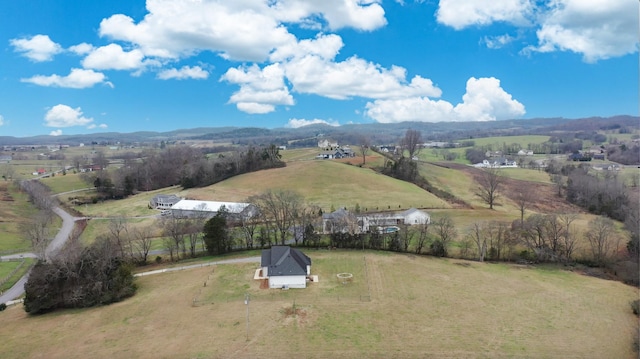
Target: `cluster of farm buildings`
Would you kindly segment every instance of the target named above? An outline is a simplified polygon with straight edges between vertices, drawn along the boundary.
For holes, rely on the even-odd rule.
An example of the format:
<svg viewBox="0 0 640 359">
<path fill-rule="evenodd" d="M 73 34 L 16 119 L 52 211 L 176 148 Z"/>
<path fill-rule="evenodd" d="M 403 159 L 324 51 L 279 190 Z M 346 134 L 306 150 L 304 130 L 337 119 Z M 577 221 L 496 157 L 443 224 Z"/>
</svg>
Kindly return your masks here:
<svg viewBox="0 0 640 359">
<path fill-rule="evenodd" d="M 414 208 L 399 212 L 366 213 L 362 214 L 349 212 L 344 207 L 333 212 L 322 215 L 322 233 L 327 234 L 340 232 L 365 233 L 373 231 L 390 232 L 396 230 L 398 225 L 417 225 L 430 223 L 430 216 L 427 212 Z M 208 201 L 183 199 L 175 195 L 165 195 L 161 194 L 154 197 L 150 200 L 149 207 L 160 210 L 163 215 L 168 215 L 178 218 L 191 218 L 195 217 L 206 218 L 212 218 L 223 209 L 231 216 L 253 217 L 259 213 L 257 207 L 249 203 L 230 202 Z"/>
<path fill-rule="evenodd" d="M 396 213 L 377 213 L 359 214 L 350 212 L 343 208 L 322 215 L 322 234 L 339 233 L 363 233 L 373 231 L 386 233 L 398 231 L 399 225 L 410 225 L 429 224 L 430 216 L 427 212 L 414 208 Z M 318 282 L 318 277 L 311 275 L 311 259 L 298 249 L 287 246 L 273 246 L 262 251 L 261 266 L 254 275 L 254 279 L 267 281 L 269 288 L 306 288 L 307 282 Z M 149 207 L 160 210 L 163 215 L 169 215 L 178 218 L 211 218 L 224 209 L 230 216 L 237 216 L 252 217 L 258 214 L 257 208 L 249 203 L 207 201 L 183 199 L 175 195 L 167 195 L 161 194 L 154 197 L 150 200 Z"/>
</svg>

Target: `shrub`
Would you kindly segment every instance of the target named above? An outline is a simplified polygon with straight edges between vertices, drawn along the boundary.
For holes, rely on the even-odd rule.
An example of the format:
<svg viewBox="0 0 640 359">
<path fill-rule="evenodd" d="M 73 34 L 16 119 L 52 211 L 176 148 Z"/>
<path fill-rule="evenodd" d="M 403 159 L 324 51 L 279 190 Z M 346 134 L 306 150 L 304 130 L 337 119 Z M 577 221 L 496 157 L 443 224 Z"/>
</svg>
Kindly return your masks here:
<svg viewBox="0 0 640 359">
<path fill-rule="evenodd" d="M 447 257 L 448 253 L 447 249 L 443 242 L 438 239 L 431 243 L 430 247 L 430 251 L 432 255 L 439 257 Z"/>
<path fill-rule="evenodd" d="M 638 316 L 640 316 L 640 300 L 636 299 L 630 303 L 632 308 L 633 313 Z"/>
<path fill-rule="evenodd" d="M 8 306 L 4 303 L 0 303 L 0 311 L 4 311 L 7 307 Z"/>
</svg>

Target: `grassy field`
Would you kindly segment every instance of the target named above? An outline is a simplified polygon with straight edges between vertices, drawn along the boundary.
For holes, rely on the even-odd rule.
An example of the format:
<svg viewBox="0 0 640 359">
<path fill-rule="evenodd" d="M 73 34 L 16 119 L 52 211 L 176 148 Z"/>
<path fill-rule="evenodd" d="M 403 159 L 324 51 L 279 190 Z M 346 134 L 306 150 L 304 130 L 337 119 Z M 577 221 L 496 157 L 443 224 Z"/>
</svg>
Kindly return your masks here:
<svg viewBox="0 0 640 359">
<path fill-rule="evenodd" d="M 633 358 L 631 343 L 637 323 L 628 303 L 638 296 L 637 290 L 617 282 L 598 279 L 560 270 L 498 264 L 490 264 L 386 253 L 310 251 L 306 253 L 313 259 L 312 273 L 319 273 L 320 281 L 303 290 L 277 290 L 259 289 L 259 281 L 250 280 L 257 265 L 219 265 L 213 269 L 209 267 L 137 278 L 140 290 L 135 296 L 123 302 L 100 308 L 61 311 L 31 318 L 17 305 L 2 312 L 0 357 L 13 358 L 260 358 L 354 358 Z M 331 292 L 342 288 L 331 276 L 344 268 L 357 272 L 358 268 L 367 268 L 354 278 L 366 281 L 371 300 L 341 301 Z M 193 297 L 204 289 L 215 296 L 232 286 L 233 295 L 221 297 L 212 304 L 192 306 Z M 246 291 L 253 295 L 249 307 L 249 327 L 247 332 L 247 307 L 242 298 L 230 300 Z"/>
<path fill-rule="evenodd" d="M 88 184 L 81 179 L 80 174 L 67 173 L 66 175 L 59 175 L 52 177 L 41 179 L 42 183 L 46 184 L 50 188 L 52 193 L 55 194 L 93 187 L 92 185 Z"/>
<path fill-rule="evenodd" d="M 304 161 L 288 163 L 287 167 L 267 170 L 237 176 L 225 181 L 205 188 L 188 190 L 188 195 L 197 199 L 231 201 L 245 201 L 249 196 L 259 194 L 269 189 L 294 189 L 302 195 L 307 202 L 319 205 L 325 212 L 331 208 L 347 207 L 352 209 L 358 203 L 362 209 L 370 210 L 405 209 L 412 207 L 427 208 L 450 208 L 448 204 L 442 200 L 412 184 L 378 174 L 369 169 L 333 161 L 316 160 L 318 161 Z"/>
<path fill-rule="evenodd" d="M 31 265 L 35 263 L 35 259 L 29 258 L 24 258 L 23 260 L 17 261 L 12 261 L 0 262 L 0 281 L 6 281 L 0 285 L 0 292 L 7 290 L 13 286 L 22 276 L 26 274 L 29 269 L 30 269 Z"/>
<path fill-rule="evenodd" d="M 494 147 L 494 150 L 500 150 L 504 144 L 508 145 L 513 144 L 518 144 L 524 149 L 526 149 L 528 144 L 540 144 L 545 142 L 549 140 L 549 136 L 529 135 L 525 135 L 521 136 L 502 136 L 496 137 L 476 138 L 472 139 L 475 143 L 475 147 L 486 146 L 490 146 Z"/>
<path fill-rule="evenodd" d="M 32 215 L 36 213 L 36 209 L 28 202 L 28 197 L 24 194 L 18 191 L 10 182 L 0 181 L 0 253 L 5 252 L 13 252 L 23 250 L 29 250 L 30 244 L 23 236 L 19 230 L 19 225 Z"/>
</svg>

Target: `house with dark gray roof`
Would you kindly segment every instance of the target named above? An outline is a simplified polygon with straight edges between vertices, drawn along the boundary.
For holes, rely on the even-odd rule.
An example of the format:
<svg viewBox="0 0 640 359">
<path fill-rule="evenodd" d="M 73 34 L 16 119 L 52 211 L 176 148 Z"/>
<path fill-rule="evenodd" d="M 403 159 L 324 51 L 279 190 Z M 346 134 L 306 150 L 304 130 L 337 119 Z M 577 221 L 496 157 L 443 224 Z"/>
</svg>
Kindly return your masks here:
<svg viewBox="0 0 640 359">
<path fill-rule="evenodd" d="M 306 288 L 307 277 L 310 275 L 311 259 L 299 250 L 288 246 L 274 246 L 269 249 L 263 250 L 261 260 L 262 276 L 268 278 L 269 288 L 287 289 L 290 288 Z"/>
<path fill-rule="evenodd" d="M 163 210 L 165 209 L 169 209 L 175 204 L 179 202 L 179 201 L 183 199 L 175 195 L 158 194 L 151 199 L 149 205 L 150 208 Z"/>
</svg>

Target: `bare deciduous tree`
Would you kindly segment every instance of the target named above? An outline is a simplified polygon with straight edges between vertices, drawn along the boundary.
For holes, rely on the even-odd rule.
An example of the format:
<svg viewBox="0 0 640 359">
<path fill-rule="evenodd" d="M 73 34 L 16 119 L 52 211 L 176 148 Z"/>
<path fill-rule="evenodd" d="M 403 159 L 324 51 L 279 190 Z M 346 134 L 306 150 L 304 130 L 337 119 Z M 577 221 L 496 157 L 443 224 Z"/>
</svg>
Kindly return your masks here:
<svg viewBox="0 0 640 359">
<path fill-rule="evenodd" d="M 401 147 L 408 152 L 408 156 L 410 159 L 417 155 L 421 148 L 422 142 L 421 132 L 417 130 L 412 130 L 410 129 L 406 131 L 404 138 L 400 142 Z"/>
<path fill-rule="evenodd" d="M 577 237 L 574 233 L 572 226 L 572 223 L 578 218 L 577 214 L 573 213 L 562 213 L 557 216 L 563 228 L 563 242 L 562 240 L 563 251 L 562 255 L 564 262 L 570 262 L 575 248 Z"/>
<path fill-rule="evenodd" d="M 170 244 L 166 242 L 171 242 L 169 249 L 173 261 L 173 250 L 176 254 L 179 258 L 179 252 L 182 250 L 184 256 L 186 253 L 186 249 L 184 243 L 184 237 L 186 233 L 185 228 L 185 220 L 171 216 L 166 216 L 168 217 L 163 217 L 162 222 L 163 234 L 168 237 L 171 241 L 165 241 L 165 245 Z"/>
<path fill-rule="evenodd" d="M 496 168 L 487 168 L 482 170 L 481 174 L 477 181 L 479 185 L 476 189 L 475 194 L 487 204 L 488 204 L 490 209 L 494 209 L 494 205 L 498 205 L 497 201 L 499 198 L 499 193 L 505 178 L 501 176 L 500 169 Z"/>
<path fill-rule="evenodd" d="M 132 234 L 131 238 L 132 242 L 132 248 L 134 252 L 134 259 L 143 264 L 147 262 L 148 255 L 151 249 L 152 239 L 153 235 L 153 231 L 151 226 L 147 226 L 145 227 L 137 227 L 132 230 Z"/>
<path fill-rule="evenodd" d="M 427 223 L 423 223 L 421 224 L 416 224 L 417 228 L 418 236 L 415 251 L 418 255 L 421 253 L 427 241 L 428 237 L 429 224 Z"/>
<path fill-rule="evenodd" d="M 117 217 L 110 220 L 108 228 L 111 237 L 115 242 L 121 255 L 125 255 L 127 253 L 126 249 L 126 245 L 129 239 L 129 227 L 126 218 L 122 217 Z"/>
<path fill-rule="evenodd" d="M 487 240 L 485 234 L 485 225 L 482 223 L 476 222 L 472 224 L 472 225 L 469 231 L 468 236 L 476 245 L 478 253 L 478 261 L 483 262 L 486 255 L 487 249 Z"/>
<path fill-rule="evenodd" d="M 368 137 L 363 135 L 364 136 L 360 136 L 359 141 L 359 146 L 363 161 L 362 164 L 366 164 L 366 156 L 370 148 L 370 141 Z"/>
<path fill-rule="evenodd" d="M 20 230 L 23 234 L 30 242 L 34 252 L 39 260 L 44 260 L 46 257 L 46 249 L 50 241 L 50 227 L 53 218 L 53 214 L 51 211 L 41 210 L 27 221 L 23 222 L 19 225 Z"/>
<path fill-rule="evenodd" d="M 516 195 L 515 201 L 518 207 L 520 214 L 520 224 L 523 225 L 524 221 L 524 215 L 526 210 L 529 209 L 533 202 L 534 202 L 535 196 L 531 187 L 523 186 Z"/>
<path fill-rule="evenodd" d="M 433 223 L 436 233 L 439 237 L 445 247 L 449 245 L 450 242 L 455 239 L 457 235 L 457 231 L 454 224 L 452 218 L 446 215 L 441 217 Z"/>
<path fill-rule="evenodd" d="M 616 251 L 619 244 L 619 239 L 615 231 L 614 222 L 610 219 L 606 217 L 598 217 L 597 219 L 589 223 L 589 229 L 586 234 L 586 237 L 589 242 L 594 261 L 599 265 L 605 265 Z"/>
<path fill-rule="evenodd" d="M 295 225 L 301 209 L 302 203 L 302 196 L 296 192 L 289 190 L 279 190 L 273 191 L 269 190 L 260 195 L 251 197 L 250 202 L 258 207 L 260 212 L 265 216 L 265 220 L 273 225 L 277 230 L 280 243 L 284 246 L 289 230 Z"/>
<path fill-rule="evenodd" d="M 399 238 L 402 249 L 404 252 L 408 252 L 409 247 L 415 235 L 415 232 L 411 230 L 409 225 L 400 225 Z"/>
<path fill-rule="evenodd" d="M 489 223 L 485 233 L 486 233 L 488 241 L 488 252 L 489 258 L 494 260 L 498 260 L 502 259 L 503 253 L 503 249 L 509 237 L 510 233 L 509 227 L 507 223 L 503 222 L 493 221 Z"/>
</svg>

